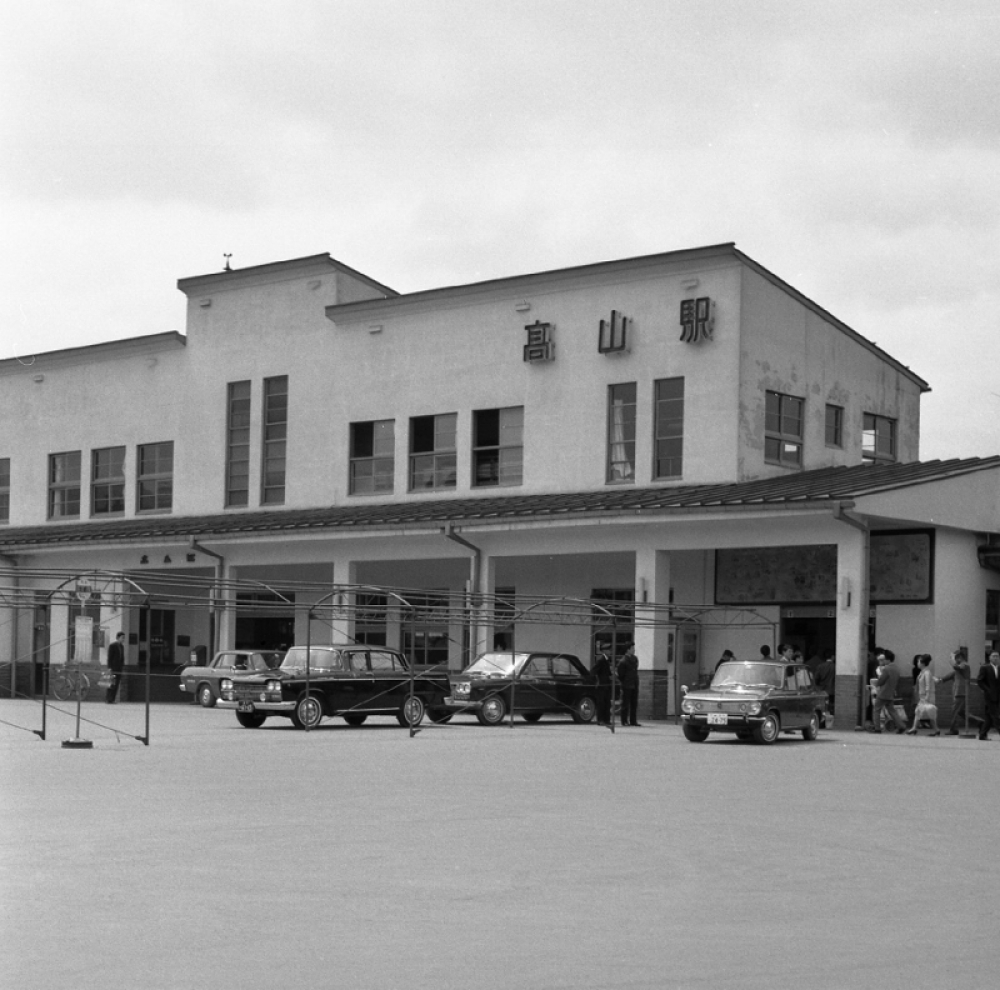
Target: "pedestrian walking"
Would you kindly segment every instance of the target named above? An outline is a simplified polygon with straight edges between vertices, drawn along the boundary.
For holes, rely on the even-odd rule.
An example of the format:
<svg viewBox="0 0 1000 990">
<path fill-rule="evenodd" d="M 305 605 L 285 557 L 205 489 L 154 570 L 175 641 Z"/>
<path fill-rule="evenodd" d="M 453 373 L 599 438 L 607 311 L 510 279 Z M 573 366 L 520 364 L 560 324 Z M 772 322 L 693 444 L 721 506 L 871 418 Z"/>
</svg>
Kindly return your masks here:
<svg viewBox="0 0 1000 990">
<path fill-rule="evenodd" d="M 951 654 L 952 671 L 940 679 L 940 683 L 952 682 L 952 697 L 953 703 L 951 720 L 949 726 L 948 735 L 958 735 L 960 723 L 964 725 L 967 718 L 967 707 L 968 687 L 970 679 L 970 669 L 966 652 L 963 647 Z"/>
<path fill-rule="evenodd" d="M 876 680 L 876 690 L 873 708 L 873 726 L 869 731 L 879 734 L 882 730 L 881 724 L 884 711 L 895 725 L 897 734 L 905 734 L 906 726 L 896 709 L 895 700 L 899 677 L 899 671 L 895 664 L 895 653 L 890 650 L 883 650 L 876 658 L 879 664 Z"/>
<path fill-rule="evenodd" d="M 937 722 L 937 712 L 935 686 L 938 679 L 934 677 L 931 669 L 932 657 L 928 654 L 921 654 L 918 660 L 919 673 L 917 678 L 916 687 L 917 702 L 915 706 L 912 727 L 907 730 L 907 734 L 916 735 L 921 721 L 929 721 L 931 725 L 931 736 L 939 736 L 940 732 Z"/>
<path fill-rule="evenodd" d="M 988 663 L 983 664 L 977 676 L 977 685 L 984 694 L 985 709 L 984 718 L 979 731 L 978 738 L 983 741 L 987 740 L 990 728 L 994 726 L 1000 734 L 1000 652 L 994 651 L 990 654 Z"/>
</svg>

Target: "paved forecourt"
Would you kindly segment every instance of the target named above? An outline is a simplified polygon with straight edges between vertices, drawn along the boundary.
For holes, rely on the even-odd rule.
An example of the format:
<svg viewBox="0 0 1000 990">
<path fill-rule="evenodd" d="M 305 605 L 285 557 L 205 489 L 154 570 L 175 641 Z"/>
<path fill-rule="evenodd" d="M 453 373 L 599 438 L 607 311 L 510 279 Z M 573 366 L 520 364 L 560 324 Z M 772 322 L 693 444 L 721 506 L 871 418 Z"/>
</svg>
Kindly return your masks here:
<svg viewBox="0 0 1000 990">
<path fill-rule="evenodd" d="M 43 990 L 134 987 L 146 990 L 292 986 L 371 988 L 729 988 L 992 988 L 996 982 L 1000 857 L 996 856 L 1000 755 L 996 741 L 823 732 L 814 744 L 784 736 L 770 748 L 721 739 L 690 745 L 672 722 L 616 731 L 555 720 L 490 729 L 464 718 L 411 735 L 387 718 L 353 729 L 336 719 L 307 734 L 278 719 L 257 730 L 242 730 L 231 712 L 176 705 L 153 706 L 148 748 L 131 737 L 146 733 L 142 705 L 87 706 L 80 734 L 93 749 L 62 748 L 76 734 L 71 705 L 50 710 L 46 742 L 27 731 L 39 725 L 40 707 L 31 701 L 0 702 L 1 986 Z"/>
</svg>

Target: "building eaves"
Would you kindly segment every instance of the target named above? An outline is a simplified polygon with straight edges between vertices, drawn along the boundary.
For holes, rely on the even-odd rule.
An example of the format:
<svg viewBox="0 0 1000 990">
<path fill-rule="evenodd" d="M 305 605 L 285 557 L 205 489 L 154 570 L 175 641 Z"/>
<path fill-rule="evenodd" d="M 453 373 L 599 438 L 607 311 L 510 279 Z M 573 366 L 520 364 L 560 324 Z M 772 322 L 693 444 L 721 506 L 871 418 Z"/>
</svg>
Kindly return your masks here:
<svg viewBox="0 0 1000 990">
<path fill-rule="evenodd" d="M 278 535 L 282 533 L 362 532 L 529 521 L 631 518 L 644 515 L 686 514 L 697 511 L 823 508 L 871 495 L 1000 468 L 1000 456 L 900 464 L 829 468 L 749 482 L 692 486 L 625 488 L 586 492 L 472 497 L 325 507 L 301 510 L 274 510 L 186 517 L 155 517 L 0 529 L 0 553 L 29 552 L 33 549 L 122 544 L 152 541 L 229 538 L 247 534 Z"/>
<path fill-rule="evenodd" d="M 175 348 L 185 348 L 187 341 L 184 335 L 176 331 L 168 331 L 162 333 L 102 342 L 0 360 L 0 373 L 11 371 L 22 371 L 27 367 L 55 365 L 69 362 L 78 363 L 82 360 L 104 360 Z"/>
</svg>

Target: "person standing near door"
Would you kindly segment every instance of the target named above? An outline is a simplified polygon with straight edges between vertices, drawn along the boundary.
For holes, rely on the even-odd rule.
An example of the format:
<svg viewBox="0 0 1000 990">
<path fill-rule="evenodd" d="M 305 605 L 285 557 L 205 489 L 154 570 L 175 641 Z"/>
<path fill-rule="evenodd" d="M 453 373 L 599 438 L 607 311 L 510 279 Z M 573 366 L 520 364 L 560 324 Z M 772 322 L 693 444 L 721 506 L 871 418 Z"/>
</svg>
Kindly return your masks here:
<svg viewBox="0 0 1000 990">
<path fill-rule="evenodd" d="M 119 632 L 116 637 L 115 642 L 108 647 L 107 656 L 107 664 L 110 671 L 111 683 L 107 691 L 106 698 L 106 704 L 115 704 L 125 660 L 124 640 L 125 636 L 124 632 Z"/>
<path fill-rule="evenodd" d="M 630 645 L 618 664 L 617 671 L 622 693 L 621 714 L 621 726 L 639 726 L 637 719 L 638 696 L 639 690 L 638 660 L 634 651 L 634 645 Z"/>
</svg>

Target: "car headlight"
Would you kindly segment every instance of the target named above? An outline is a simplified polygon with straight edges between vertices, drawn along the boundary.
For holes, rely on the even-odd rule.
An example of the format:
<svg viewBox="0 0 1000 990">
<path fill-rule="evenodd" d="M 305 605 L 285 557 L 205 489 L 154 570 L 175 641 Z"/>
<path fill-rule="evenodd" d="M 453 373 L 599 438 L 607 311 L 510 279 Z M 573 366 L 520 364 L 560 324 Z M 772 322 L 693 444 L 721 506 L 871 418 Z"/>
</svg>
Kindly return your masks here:
<svg viewBox="0 0 1000 990">
<path fill-rule="evenodd" d="M 234 700 L 234 682 L 228 678 L 221 678 L 219 685 L 220 694 L 224 700 L 229 701 Z"/>
<path fill-rule="evenodd" d="M 760 702 L 754 702 L 749 705 L 748 710 L 750 714 L 756 715 L 760 713 L 762 707 Z"/>
<path fill-rule="evenodd" d="M 265 689 L 271 693 L 276 693 L 280 695 L 281 691 L 281 682 L 277 680 L 270 680 L 266 682 Z"/>
<path fill-rule="evenodd" d="M 682 711 L 685 713 L 690 713 L 694 711 L 694 703 L 689 701 L 685 700 L 682 703 Z"/>
</svg>

